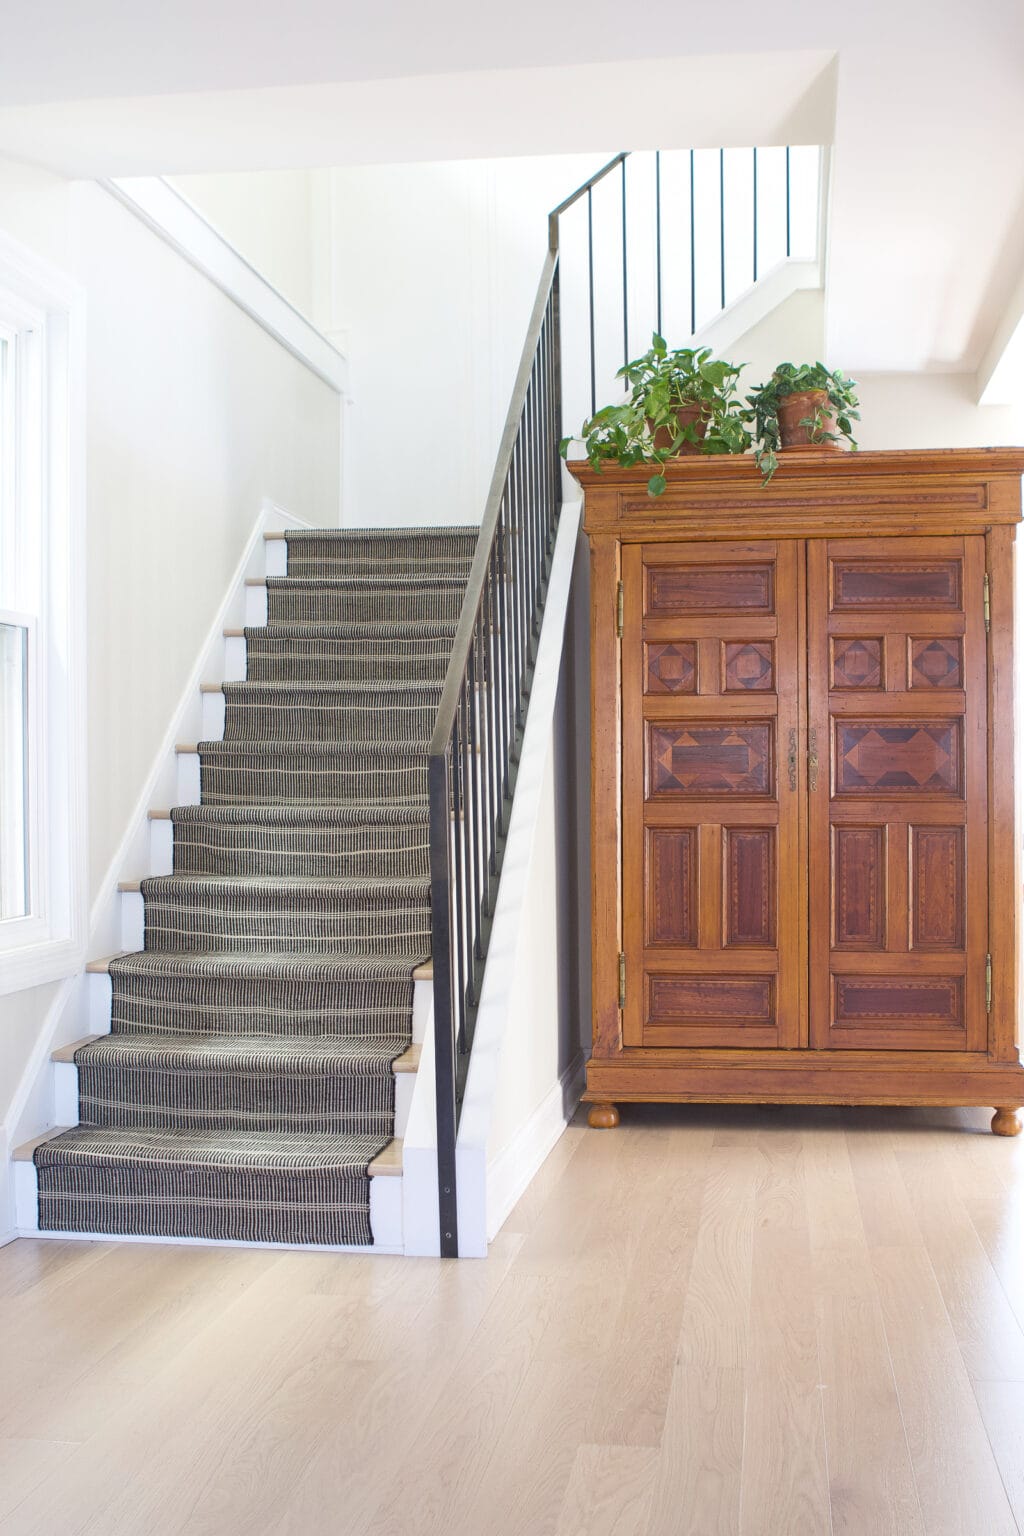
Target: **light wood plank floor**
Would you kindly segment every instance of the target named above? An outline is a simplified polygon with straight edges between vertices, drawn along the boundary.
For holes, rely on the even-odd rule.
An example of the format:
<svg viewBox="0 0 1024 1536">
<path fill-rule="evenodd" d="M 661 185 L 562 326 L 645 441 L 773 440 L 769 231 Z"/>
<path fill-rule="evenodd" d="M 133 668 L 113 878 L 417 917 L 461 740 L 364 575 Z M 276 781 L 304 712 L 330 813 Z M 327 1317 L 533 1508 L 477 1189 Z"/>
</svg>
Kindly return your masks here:
<svg viewBox="0 0 1024 1536">
<path fill-rule="evenodd" d="M 21 1241 L 0 1250 L 0 1536 L 681 1536 L 1011 1536 L 1024 1530 L 1024 1144 L 988 1135 L 988 1111 L 712 1108 L 625 1108 L 619 1131 L 568 1130 L 484 1261 L 464 1264 L 201 1248 Z"/>
</svg>

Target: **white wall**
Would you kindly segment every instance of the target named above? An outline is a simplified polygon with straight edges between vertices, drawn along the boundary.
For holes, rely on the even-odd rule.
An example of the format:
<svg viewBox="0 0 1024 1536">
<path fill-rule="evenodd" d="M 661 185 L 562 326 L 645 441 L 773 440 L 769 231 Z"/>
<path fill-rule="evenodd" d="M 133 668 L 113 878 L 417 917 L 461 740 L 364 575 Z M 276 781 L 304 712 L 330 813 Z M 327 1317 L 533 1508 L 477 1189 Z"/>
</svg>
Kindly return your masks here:
<svg viewBox="0 0 1024 1536">
<path fill-rule="evenodd" d="M 975 376 L 967 373 L 869 374 L 857 376 L 862 418 L 858 438 L 862 447 L 878 449 L 1024 445 L 1024 398 L 1015 406 L 980 406 L 976 403 Z"/>
<path fill-rule="evenodd" d="M 352 449 L 345 521 L 395 524 L 479 522 L 546 249 L 548 210 L 603 163 L 601 153 L 584 156 L 338 169 L 330 173 L 333 294 L 326 331 L 339 334 L 350 368 Z"/>
<path fill-rule="evenodd" d="M 327 173 L 298 170 L 212 175 L 175 176 L 168 179 L 245 258 L 302 313 L 313 319 L 316 303 L 318 186 Z"/>
<path fill-rule="evenodd" d="M 69 272 L 85 290 L 87 338 L 87 466 L 88 742 L 90 900 L 96 899 L 171 716 L 266 497 L 315 524 L 337 522 L 339 489 L 339 398 L 103 190 L 89 183 L 71 184 L 29 167 L 0 161 L 0 229 Z M 0 1000 L 0 1124 L 4 1118 L 54 992 L 44 988 Z"/>
</svg>

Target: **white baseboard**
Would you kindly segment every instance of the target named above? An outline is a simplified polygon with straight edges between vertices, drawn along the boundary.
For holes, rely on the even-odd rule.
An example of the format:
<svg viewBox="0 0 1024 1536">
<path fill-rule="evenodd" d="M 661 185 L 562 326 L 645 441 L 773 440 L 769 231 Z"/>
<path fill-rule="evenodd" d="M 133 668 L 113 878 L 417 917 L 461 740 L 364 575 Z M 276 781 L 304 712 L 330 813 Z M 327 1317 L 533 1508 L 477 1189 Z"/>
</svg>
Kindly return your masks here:
<svg viewBox="0 0 1024 1536">
<path fill-rule="evenodd" d="M 487 1166 L 487 1241 L 492 1241 L 561 1136 L 573 1115 L 583 1090 L 585 1074 L 585 1058 L 581 1051 L 554 1084 L 528 1121 L 521 1127 L 514 1138 Z"/>
</svg>

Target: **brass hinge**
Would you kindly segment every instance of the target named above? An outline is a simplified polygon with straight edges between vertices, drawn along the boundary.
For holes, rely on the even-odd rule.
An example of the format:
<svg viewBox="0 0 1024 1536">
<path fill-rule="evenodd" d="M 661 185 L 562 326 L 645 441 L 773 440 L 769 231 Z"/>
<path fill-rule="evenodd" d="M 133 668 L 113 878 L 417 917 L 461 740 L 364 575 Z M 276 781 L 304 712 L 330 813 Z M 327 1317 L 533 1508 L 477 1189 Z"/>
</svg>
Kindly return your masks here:
<svg viewBox="0 0 1024 1536">
<path fill-rule="evenodd" d="M 987 954 L 986 959 L 985 984 L 986 1008 L 986 1013 L 990 1013 L 992 1004 L 992 959 L 991 954 Z"/>
<path fill-rule="evenodd" d="M 624 623 L 624 589 L 623 582 L 620 580 L 617 585 L 616 622 L 616 629 L 617 635 L 620 639 L 623 635 Z"/>
<path fill-rule="evenodd" d="M 624 1009 L 626 998 L 626 958 L 625 953 L 620 952 L 618 958 L 619 990 L 618 1005 L 620 1009 Z"/>
<path fill-rule="evenodd" d="M 983 579 L 983 610 L 985 631 L 987 635 L 990 631 L 991 621 L 990 592 L 990 581 L 989 574 L 986 572 Z"/>
</svg>

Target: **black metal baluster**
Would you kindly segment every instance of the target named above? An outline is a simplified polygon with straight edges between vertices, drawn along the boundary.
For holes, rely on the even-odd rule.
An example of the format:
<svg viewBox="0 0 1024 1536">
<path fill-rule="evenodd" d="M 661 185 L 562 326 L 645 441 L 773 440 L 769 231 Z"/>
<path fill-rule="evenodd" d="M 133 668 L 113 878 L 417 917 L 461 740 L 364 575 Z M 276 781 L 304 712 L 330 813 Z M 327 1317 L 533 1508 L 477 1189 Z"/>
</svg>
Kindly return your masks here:
<svg viewBox="0 0 1024 1536">
<path fill-rule="evenodd" d="M 690 167 L 690 289 L 691 335 L 696 334 L 696 280 L 695 257 L 696 244 L 695 239 L 695 153 L 692 148 L 689 153 Z"/>
<path fill-rule="evenodd" d="M 452 1027 L 454 998 L 459 992 L 454 984 L 451 916 L 452 882 L 449 808 L 452 792 L 449 758 L 446 752 L 428 759 L 428 791 L 431 809 L 430 840 L 433 982 L 435 1029 L 435 1093 L 437 1134 L 440 1247 L 442 1257 L 458 1256 L 458 1235 L 455 1162 L 458 1114 L 456 1092 L 455 1032 Z"/>
<path fill-rule="evenodd" d="M 719 183 L 720 205 L 720 287 L 721 309 L 726 307 L 726 256 L 725 233 L 725 192 L 724 147 L 719 150 Z"/>
<path fill-rule="evenodd" d="M 752 150 L 753 184 L 753 280 L 756 284 L 758 278 L 758 153 L 756 145 Z"/>
<path fill-rule="evenodd" d="M 658 333 L 662 334 L 662 232 L 660 151 L 655 151 L 655 236 L 656 258 L 656 328 Z"/>
<path fill-rule="evenodd" d="M 791 254 L 791 161 L 790 148 L 787 144 L 785 151 L 785 199 L 786 221 L 786 255 L 788 259 Z"/>
<path fill-rule="evenodd" d="M 591 398 L 591 417 L 596 413 L 596 362 L 595 339 L 595 295 L 594 274 L 592 189 L 588 187 L 587 196 L 588 244 L 589 306 L 590 366 Z"/>
<path fill-rule="evenodd" d="M 621 207 L 622 229 L 622 280 L 623 302 L 623 356 L 624 366 L 629 364 L 628 292 L 628 251 L 627 218 L 626 161 L 624 157 L 621 162 Z"/>
</svg>

